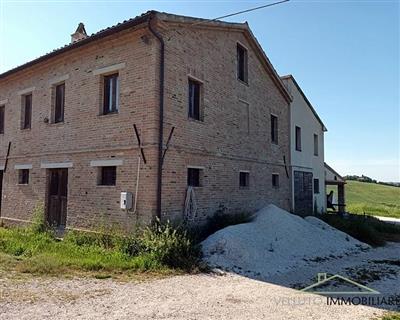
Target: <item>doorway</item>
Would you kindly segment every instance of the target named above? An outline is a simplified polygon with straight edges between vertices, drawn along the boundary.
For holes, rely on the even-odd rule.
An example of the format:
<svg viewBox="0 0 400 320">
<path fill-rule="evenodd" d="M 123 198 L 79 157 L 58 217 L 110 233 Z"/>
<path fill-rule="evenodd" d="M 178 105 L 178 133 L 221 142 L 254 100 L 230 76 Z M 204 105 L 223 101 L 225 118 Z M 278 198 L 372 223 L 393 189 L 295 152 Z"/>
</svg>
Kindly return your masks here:
<svg viewBox="0 0 400 320">
<path fill-rule="evenodd" d="M 47 221 L 52 228 L 61 229 L 65 229 L 67 216 L 67 208 L 68 186 L 68 169 L 50 169 L 49 172 L 48 188 L 47 192 L 48 196 L 47 203 Z"/>
<path fill-rule="evenodd" d="M 313 179 L 313 173 L 311 172 L 298 171 L 294 171 L 294 208 L 296 213 L 303 216 L 307 215 L 311 215 L 313 212 L 313 185 L 312 187 Z"/>
</svg>

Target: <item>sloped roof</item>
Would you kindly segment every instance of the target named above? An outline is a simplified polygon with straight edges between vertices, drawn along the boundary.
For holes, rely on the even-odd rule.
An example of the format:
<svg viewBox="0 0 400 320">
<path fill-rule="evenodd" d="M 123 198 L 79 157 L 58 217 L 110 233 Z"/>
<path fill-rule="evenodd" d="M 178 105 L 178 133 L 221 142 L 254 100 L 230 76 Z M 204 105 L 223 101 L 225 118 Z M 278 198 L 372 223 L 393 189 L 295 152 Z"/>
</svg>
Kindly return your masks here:
<svg viewBox="0 0 400 320">
<path fill-rule="evenodd" d="M 324 163 L 325 169 L 332 172 L 335 175 L 340 179 L 344 181 L 346 180 L 330 166 L 325 162 Z"/>
<path fill-rule="evenodd" d="M 255 47 L 260 59 L 264 64 L 268 73 L 270 74 L 275 84 L 288 102 L 291 102 L 292 98 L 283 83 L 281 79 L 276 71 L 254 35 L 250 29 L 248 23 L 236 23 L 184 16 L 172 14 L 151 10 L 141 15 L 97 32 L 81 40 L 64 46 L 24 64 L 0 74 L 0 80 L 10 75 L 27 68 L 40 63 L 65 52 L 69 51 L 118 32 L 131 28 L 145 22 L 152 17 L 156 17 L 163 21 L 186 24 L 193 27 L 210 27 L 229 28 L 233 30 L 244 32 L 248 37 L 250 41 Z"/>
<path fill-rule="evenodd" d="M 301 88 L 298 84 L 293 75 L 290 74 L 290 75 L 281 76 L 281 79 L 284 80 L 291 79 L 303 97 L 307 104 L 310 109 L 319 123 L 320 123 L 324 131 L 326 132 L 327 130 L 326 126 L 324 124 L 316 111 L 304 93 Z"/>
<path fill-rule="evenodd" d="M 87 44 L 110 35 L 124 30 L 135 26 L 145 22 L 150 16 L 155 14 L 155 11 L 149 11 L 145 13 L 132 19 L 126 20 L 111 27 L 106 28 L 94 33 L 86 38 L 76 42 L 72 43 L 66 45 L 41 56 L 22 65 L 16 67 L 5 72 L 0 75 L 0 79 L 5 78 L 10 75 L 27 68 L 40 63 L 58 55 L 63 53 L 83 46 Z"/>
</svg>

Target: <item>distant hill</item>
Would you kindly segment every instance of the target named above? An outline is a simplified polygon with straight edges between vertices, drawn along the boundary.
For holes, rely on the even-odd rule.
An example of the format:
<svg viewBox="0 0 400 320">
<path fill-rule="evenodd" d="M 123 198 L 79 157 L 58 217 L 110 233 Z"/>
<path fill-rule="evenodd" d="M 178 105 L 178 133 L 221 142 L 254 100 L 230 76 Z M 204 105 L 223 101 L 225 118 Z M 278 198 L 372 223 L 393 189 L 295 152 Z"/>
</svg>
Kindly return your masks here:
<svg viewBox="0 0 400 320">
<path fill-rule="evenodd" d="M 346 211 L 354 213 L 363 213 L 375 215 L 400 218 L 400 188 L 393 186 L 384 185 L 367 182 L 363 182 L 348 180 L 345 187 L 346 205 Z M 333 189 L 337 197 L 335 188 L 329 188 L 328 191 Z"/>
<path fill-rule="evenodd" d="M 345 178 L 344 179 L 348 181 L 350 180 L 355 181 L 371 183 L 386 185 L 391 186 L 400 187 L 400 182 L 388 182 L 378 181 L 367 176 L 363 175 L 360 176 L 356 175 L 347 175 L 343 177 Z"/>
</svg>

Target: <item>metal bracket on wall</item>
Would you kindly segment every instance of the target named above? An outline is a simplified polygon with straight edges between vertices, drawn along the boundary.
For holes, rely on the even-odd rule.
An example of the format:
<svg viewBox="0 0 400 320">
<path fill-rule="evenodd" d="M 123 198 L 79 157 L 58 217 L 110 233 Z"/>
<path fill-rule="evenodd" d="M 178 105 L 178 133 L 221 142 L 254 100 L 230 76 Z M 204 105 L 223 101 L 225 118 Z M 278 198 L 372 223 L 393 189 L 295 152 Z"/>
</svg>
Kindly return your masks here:
<svg viewBox="0 0 400 320">
<path fill-rule="evenodd" d="M 289 174 L 286 161 L 286 157 L 287 156 L 283 155 L 283 159 L 285 167 L 285 171 L 286 171 L 287 178 L 289 178 Z"/>
<path fill-rule="evenodd" d="M 144 152 L 141 141 L 140 136 L 138 130 L 136 126 L 136 124 L 133 125 L 136 136 L 140 150 L 144 163 L 147 164 L 146 158 L 144 154 Z"/>
<path fill-rule="evenodd" d="M 167 141 L 165 149 L 162 157 L 162 161 L 164 162 L 164 159 L 167 151 L 169 147 L 170 142 L 172 138 L 173 133 L 175 129 L 175 127 L 172 127 L 168 138 Z"/>
<path fill-rule="evenodd" d="M 6 172 L 7 167 L 8 163 L 8 159 L 11 147 L 11 141 L 9 141 L 8 146 L 6 157 L 4 166 L 4 170 L 2 171 Z"/>
</svg>

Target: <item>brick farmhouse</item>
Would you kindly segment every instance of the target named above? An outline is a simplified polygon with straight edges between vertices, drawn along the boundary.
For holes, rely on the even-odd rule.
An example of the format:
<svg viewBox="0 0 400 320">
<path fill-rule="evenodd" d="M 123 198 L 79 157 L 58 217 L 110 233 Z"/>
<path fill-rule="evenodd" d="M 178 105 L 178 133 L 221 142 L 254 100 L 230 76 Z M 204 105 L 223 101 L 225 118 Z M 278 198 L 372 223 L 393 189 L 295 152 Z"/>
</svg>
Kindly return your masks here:
<svg viewBox="0 0 400 320">
<path fill-rule="evenodd" d="M 234 212 L 253 211 L 271 203 L 291 211 L 293 202 L 290 162 L 290 110 L 291 96 L 246 23 L 231 23 L 207 20 L 150 11 L 140 16 L 88 36 L 81 23 L 68 45 L 0 75 L 0 177 L 2 182 L 1 217 L 4 222 L 29 222 L 36 207 L 43 206 L 48 223 L 59 228 L 95 229 L 102 222 L 117 224 L 128 230 L 138 223 L 147 223 L 156 217 L 163 219 L 185 219 L 200 221 L 218 211 Z"/>
</svg>

